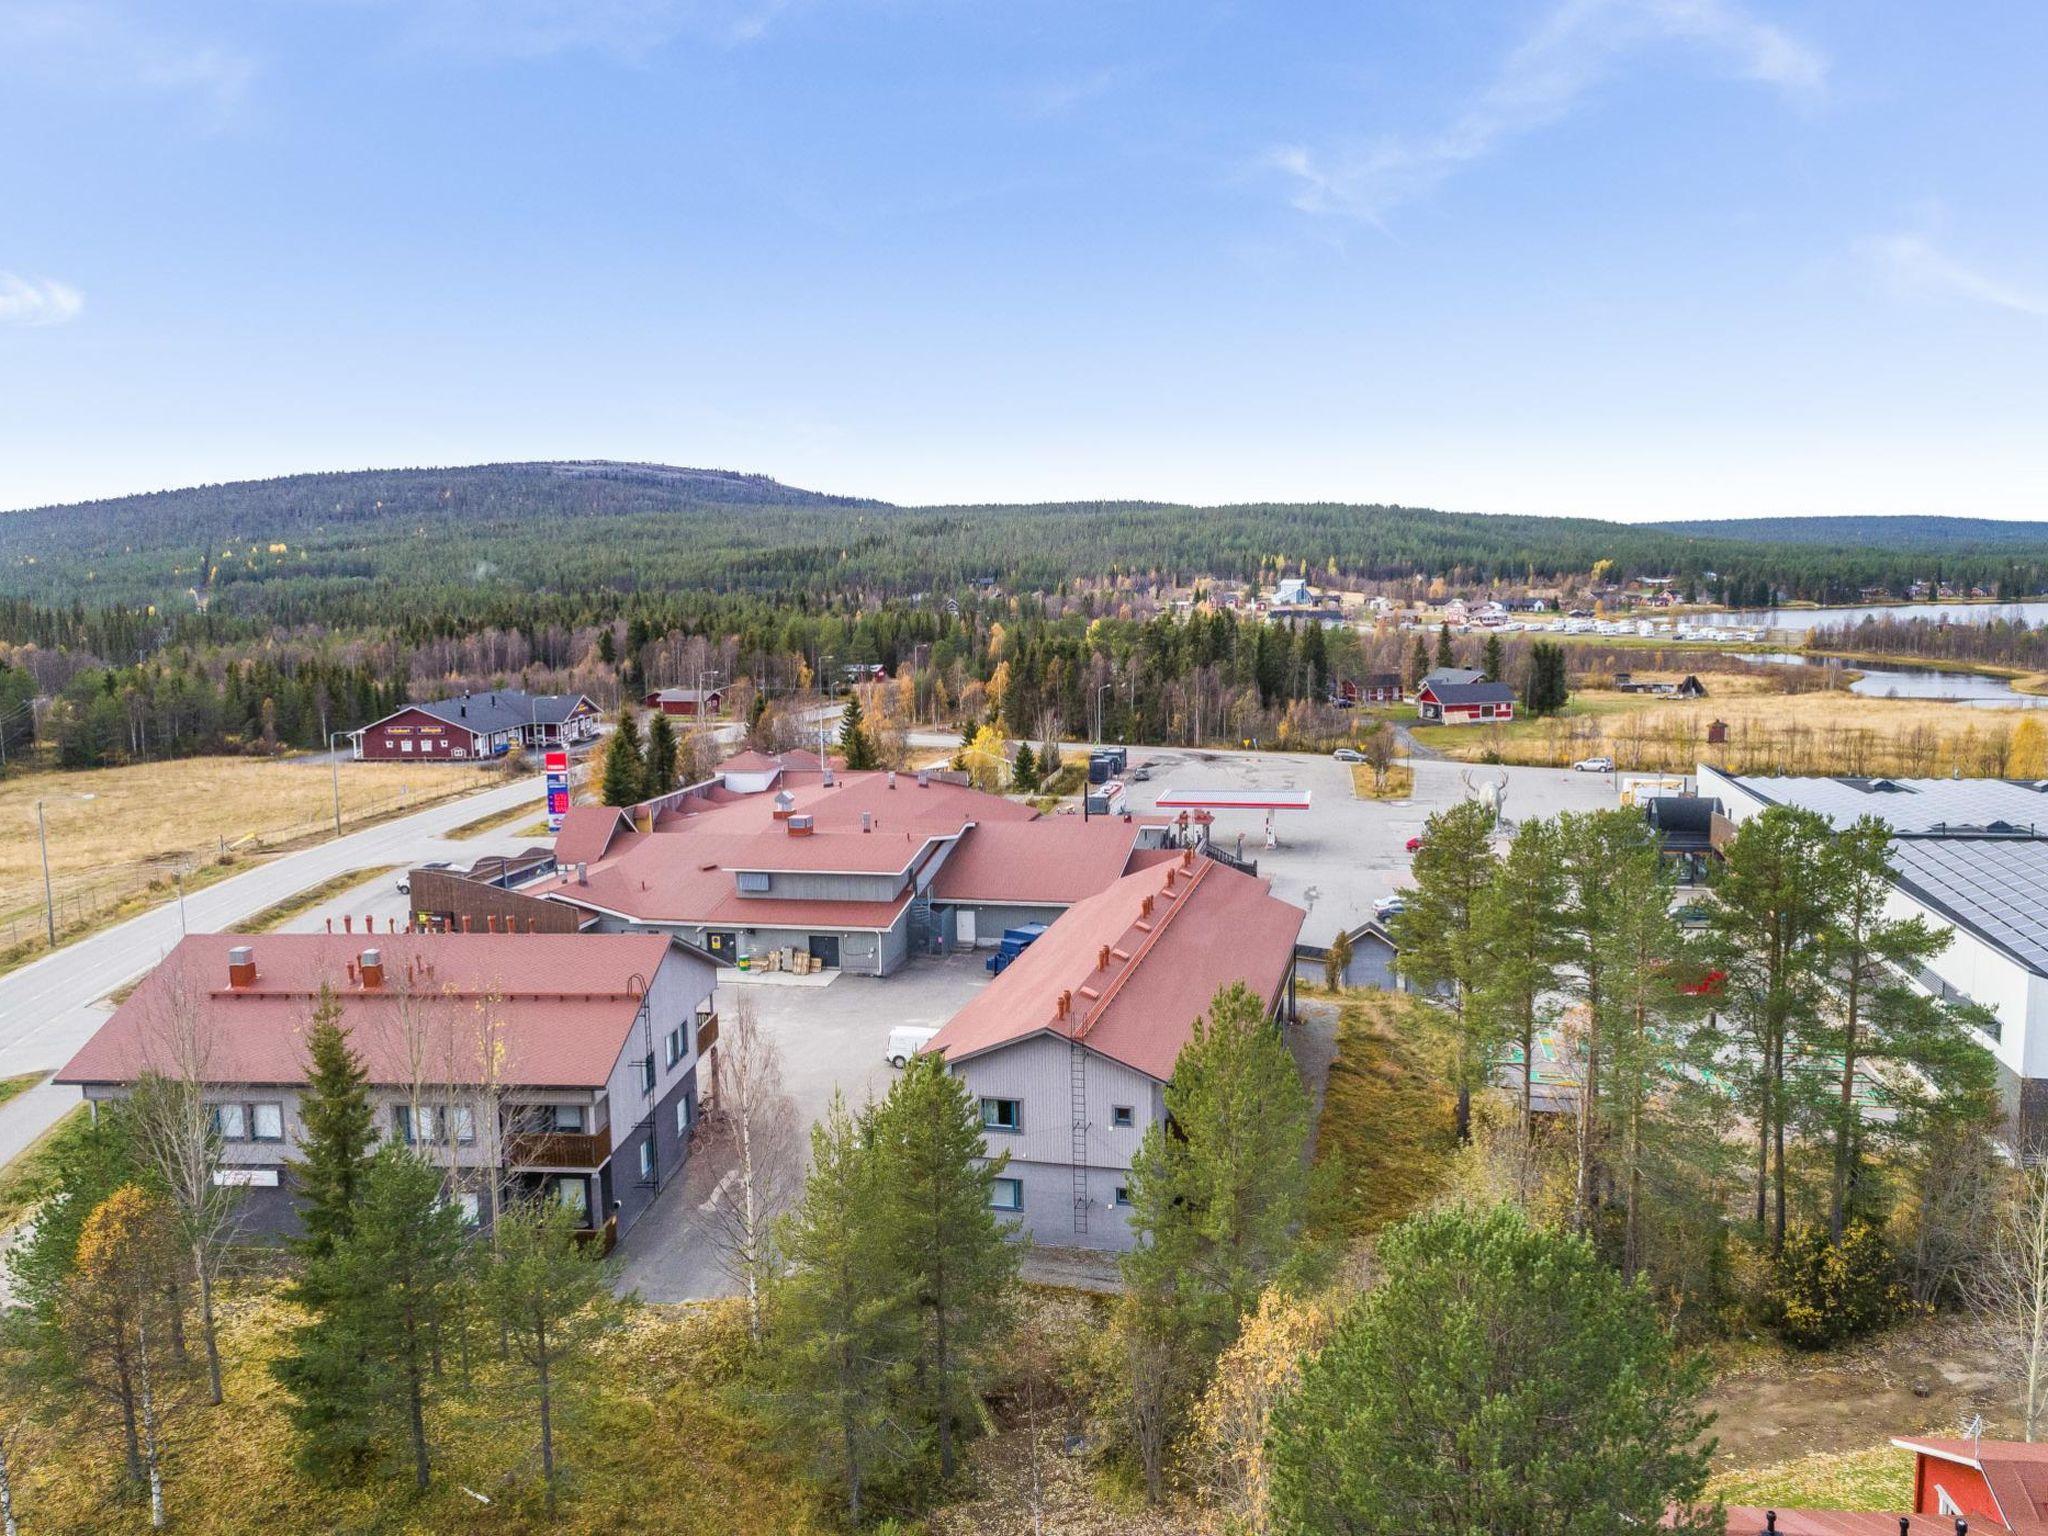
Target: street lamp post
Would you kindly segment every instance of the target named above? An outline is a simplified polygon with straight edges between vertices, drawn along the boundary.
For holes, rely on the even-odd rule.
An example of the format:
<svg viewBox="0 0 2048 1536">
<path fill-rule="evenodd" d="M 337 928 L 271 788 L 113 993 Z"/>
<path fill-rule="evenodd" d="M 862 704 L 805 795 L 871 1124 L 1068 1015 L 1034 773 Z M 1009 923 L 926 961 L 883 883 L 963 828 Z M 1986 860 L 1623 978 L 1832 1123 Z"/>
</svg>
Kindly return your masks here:
<svg viewBox="0 0 2048 1536">
<path fill-rule="evenodd" d="M 1095 694 L 1095 706 L 1096 718 L 1095 741 L 1098 746 L 1103 744 L 1103 695 L 1113 687 L 1113 679 L 1096 687 Z"/>
<path fill-rule="evenodd" d="M 43 799 L 38 799 L 36 803 L 40 847 L 46 899 L 46 928 L 48 944 L 51 949 L 56 948 L 53 891 L 48 851 L 47 835 Z"/>
</svg>

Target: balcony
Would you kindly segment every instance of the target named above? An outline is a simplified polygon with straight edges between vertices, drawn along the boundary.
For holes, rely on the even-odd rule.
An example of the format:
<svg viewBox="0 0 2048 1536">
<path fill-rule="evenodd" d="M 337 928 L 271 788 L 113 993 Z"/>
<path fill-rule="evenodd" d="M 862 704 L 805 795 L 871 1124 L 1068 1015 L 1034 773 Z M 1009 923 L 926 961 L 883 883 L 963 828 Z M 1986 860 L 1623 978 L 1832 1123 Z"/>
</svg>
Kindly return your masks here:
<svg viewBox="0 0 2048 1536">
<path fill-rule="evenodd" d="M 575 1241 L 581 1246 L 588 1247 L 595 1243 L 600 1257 L 608 1256 L 616 1245 L 617 1237 L 617 1216 L 613 1215 L 607 1218 L 601 1227 L 576 1229 L 573 1234 Z"/>
<path fill-rule="evenodd" d="M 714 1012 L 698 1016 L 696 1030 L 696 1048 L 700 1055 L 711 1048 L 717 1041 L 719 1029 L 718 1015 Z"/>
<path fill-rule="evenodd" d="M 609 1136 L 603 1133 L 551 1132 L 514 1133 L 507 1142 L 508 1163 L 515 1168 L 557 1168 L 581 1170 L 593 1170 L 601 1167 L 610 1155 Z"/>
</svg>

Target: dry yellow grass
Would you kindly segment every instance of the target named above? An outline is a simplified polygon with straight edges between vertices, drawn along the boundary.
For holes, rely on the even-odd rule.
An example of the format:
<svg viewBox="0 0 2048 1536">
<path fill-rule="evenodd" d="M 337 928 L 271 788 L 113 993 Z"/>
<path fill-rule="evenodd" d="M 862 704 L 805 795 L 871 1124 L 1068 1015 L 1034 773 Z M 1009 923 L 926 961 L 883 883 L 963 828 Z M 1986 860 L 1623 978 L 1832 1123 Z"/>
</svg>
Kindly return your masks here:
<svg viewBox="0 0 2048 1536">
<path fill-rule="evenodd" d="M 1383 784 L 1376 784 L 1373 771 L 1369 765 L 1355 764 L 1351 766 L 1355 797 L 1363 799 L 1392 800 L 1406 799 L 1413 794 L 1414 776 L 1412 767 L 1405 764 L 1393 764 L 1387 770 Z"/>
<path fill-rule="evenodd" d="M 44 798 L 52 874 L 61 891 L 87 886 L 136 887 L 215 859 L 223 849 L 246 852 L 331 827 L 333 782 L 326 762 L 208 757 L 89 771 L 28 773 L 0 781 L 0 915 L 39 911 L 43 899 L 35 803 Z M 343 822 L 396 810 L 401 800 L 413 805 L 502 782 L 494 775 L 455 765 L 341 764 Z"/>
<path fill-rule="evenodd" d="M 1611 755 L 1622 770 L 1690 771 L 1702 760 L 1740 772 L 2000 775 L 2017 770 L 2009 762 L 2014 731 L 2031 712 L 2019 709 L 1977 709 L 1942 701 L 1872 698 L 1841 691 L 1782 694 L 1725 688 L 1719 678 L 1709 681 L 1714 694 L 1705 700 L 1682 700 L 1590 690 L 1575 694 L 1571 711 L 1560 718 L 1518 721 L 1507 728 L 1435 727 L 1417 731 L 1417 739 L 1461 760 L 1559 766 L 1596 754 Z M 1729 727 L 1725 743 L 1708 743 L 1709 726 L 1719 720 Z"/>
</svg>

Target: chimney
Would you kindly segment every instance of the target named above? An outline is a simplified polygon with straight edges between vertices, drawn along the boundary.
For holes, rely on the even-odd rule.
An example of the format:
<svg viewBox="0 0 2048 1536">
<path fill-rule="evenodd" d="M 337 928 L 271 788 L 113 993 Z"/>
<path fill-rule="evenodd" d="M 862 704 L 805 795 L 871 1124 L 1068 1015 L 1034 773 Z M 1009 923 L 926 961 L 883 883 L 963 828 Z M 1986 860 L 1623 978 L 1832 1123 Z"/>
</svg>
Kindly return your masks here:
<svg viewBox="0 0 2048 1536">
<path fill-rule="evenodd" d="M 1110 945 L 1104 944 L 1099 947 L 1096 967 L 1097 971 L 1105 971 L 1109 968 L 1110 952 Z"/>
<path fill-rule="evenodd" d="M 333 919 L 330 915 L 325 921 L 327 933 L 332 934 L 333 930 Z"/>
<path fill-rule="evenodd" d="M 367 948 L 360 953 L 360 977 L 362 987 L 366 990 L 375 990 L 382 987 L 384 978 L 381 950 L 374 948 Z"/>
<path fill-rule="evenodd" d="M 343 914 L 343 933 L 353 933 L 353 920 L 351 915 Z"/>
<path fill-rule="evenodd" d="M 578 885 L 588 885 L 588 870 L 587 863 L 579 861 L 575 867 L 575 878 Z"/>
<path fill-rule="evenodd" d="M 921 789 L 929 788 L 930 778 L 929 770 L 920 769 L 917 774 L 917 786 Z"/>
<path fill-rule="evenodd" d="M 461 915 L 461 931 L 465 934 L 470 934 L 473 930 L 473 924 L 471 915 L 467 914 Z"/>
<path fill-rule="evenodd" d="M 888 789 L 893 790 L 896 786 L 896 772 L 893 770 L 888 770 L 885 776 L 885 784 Z"/>
<path fill-rule="evenodd" d="M 498 923 L 496 914 L 486 914 L 487 931 L 492 934 L 498 933 Z"/>
<path fill-rule="evenodd" d="M 793 837 L 812 835 L 814 828 L 813 817 L 808 814 L 793 814 L 787 819 L 786 826 L 788 835 Z"/>
<path fill-rule="evenodd" d="M 872 831 L 872 818 L 869 812 L 863 811 L 861 815 L 861 829 L 864 834 Z"/>
<path fill-rule="evenodd" d="M 231 948 L 228 953 L 229 987 L 241 988 L 253 985 L 256 978 L 256 970 L 251 946 L 239 945 Z"/>
</svg>

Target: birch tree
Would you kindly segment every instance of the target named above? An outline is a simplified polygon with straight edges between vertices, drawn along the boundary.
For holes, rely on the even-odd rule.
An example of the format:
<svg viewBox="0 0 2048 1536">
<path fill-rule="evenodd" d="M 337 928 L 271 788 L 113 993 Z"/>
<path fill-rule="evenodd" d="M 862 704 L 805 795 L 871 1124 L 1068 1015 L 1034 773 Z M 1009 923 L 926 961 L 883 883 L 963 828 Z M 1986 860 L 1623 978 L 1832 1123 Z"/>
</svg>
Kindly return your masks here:
<svg viewBox="0 0 2048 1536">
<path fill-rule="evenodd" d="M 214 1079 L 215 1041 L 209 1015 L 188 979 L 178 975 L 158 994 L 144 1047 L 152 1068 L 136 1084 L 129 1111 L 137 1150 L 173 1209 L 197 1305 L 211 1404 L 223 1402 L 222 1372 L 215 1312 L 215 1292 L 222 1268 L 239 1232 L 240 1188 L 219 1178 L 222 1141 L 204 1090 Z"/>
<path fill-rule="evenodd" d="M 802 1158 L 799 1119 L 794 1101 L 783 1087 L 780 1052 L 771 1036 L 762 1029 L 754 1003 L 742 990 L 723 1023 L 716 1047 L 715 1090 L 717 1112 L 711 1121 L 711 1153 L 731 1165 L 710 1199 L 722 1266 L 746 1297 L 749 1337 L 758 1345 L 764 1334 L 764 1291 L 775 1267 L 775 1222 L 801 1184 Z"/>
<path fill-rule="evenodd" d="M 1975 1307 L 1993 1335 L 2008 1366 L 2022 1386 L 2023 1438 L 2034 1441 L 2048 1414 L 2048 1171 L 2036 1166 L 2016 1175 L 1991 1231 L 1991 1241 L 1966 1280 Z"/>
</svg>

